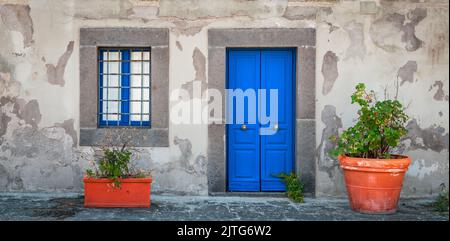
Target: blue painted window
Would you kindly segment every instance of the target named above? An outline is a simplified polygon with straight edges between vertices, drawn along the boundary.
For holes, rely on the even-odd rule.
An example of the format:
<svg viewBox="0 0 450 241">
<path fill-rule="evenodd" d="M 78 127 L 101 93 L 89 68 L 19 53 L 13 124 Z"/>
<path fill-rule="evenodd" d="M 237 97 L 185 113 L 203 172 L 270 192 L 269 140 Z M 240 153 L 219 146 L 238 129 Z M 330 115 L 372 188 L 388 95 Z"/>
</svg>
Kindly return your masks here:
<svg viewBox="0 0 450 241">
<path fill-rule="evenodd" d="M 98 122 L 100 127 L 128 126 L 145 127 L 150 127 L 150 61 L 150 48 L 99 48 L 98 60 L 99 72 L 99 101 Z"/>
</svg>

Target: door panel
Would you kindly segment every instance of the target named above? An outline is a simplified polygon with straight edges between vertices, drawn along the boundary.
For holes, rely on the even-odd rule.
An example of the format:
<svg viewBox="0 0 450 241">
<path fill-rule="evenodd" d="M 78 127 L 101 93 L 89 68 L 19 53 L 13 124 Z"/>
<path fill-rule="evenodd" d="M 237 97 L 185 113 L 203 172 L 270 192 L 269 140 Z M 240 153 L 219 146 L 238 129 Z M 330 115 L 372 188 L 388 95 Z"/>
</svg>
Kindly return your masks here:
<svg viewBox="0 0 450 241">
<path fill-rule="evenodd" d="M 234 107 L 233 120 L 233 124 L 227 125 L 228 135 L 228 191 L 260 191 L 260 149 L 259 126 L 257 123 L 251 124 L 248 123 L 248 102 L 245 98 L 244 103 L 244 123 L 239 124 L 236 123 L 237 113 Z M 241 89 L 244 91 L 248 89 L 258 89 L 260 84 L 260 51 L 249 50 L 228 51 L 228 89 Z M 231 107 L 236 105 L 236 99 L 228 100 L 227 106 Z M 243 124 L 247 126 L 246 131 L 241 128 Z"/>
<path fill-rule="evenodd" d="M 293 169 L 293 103 L 293 92 L 294 88 L 293 73 L 293 58 L 292 51 L 288 50 L 266 50 L 261 52 L 261 89 L 266 89 L 267 93 L 271 89 L 278 89 L 278 127 L 275 134 L 271 135 L 261 135 L 261 163 L 262 167 L 261 172 L 261 191 L 281 191 L 285 190 L 285 185 L 280 178 L 276 177 L 277 174 L 284 173 L 290 173 Z M 266 113 L 270 113 L 270 107 L 268 102 L 270 101 L 270 95 L 266 94 Z M 270 124 L 263 124 L 261 128 L 268 128 Z"/>
<path fill-rule="evenodd" d="M 294 125 L 293 121 L 294 103 L 294 91 L 295 87 L 293 75 L 293 51 L 289 50 L 228 50 L 227 55 L 227 71 L 227 89 L 240 89 L 244 91 L 248 89 L 266 89 L 266 113 L 270 115 L 270 89 L 278 89 L 278 129 L 274 135 L 260 135 L 260 129 L 269 127 L 270 123 L 264 124 L 257 123 L 253 124 L 249 123 L 248 115 L 249 111 L 248 100 L 244 101 L 244 123 L 240 123 L 236 123 L 236 108 L 234 108 L 233 124 L 227 124 L 228 191 L 285 191 L 285 185 L 276 175 L 283 172 L 288 173 L 292 172 L 293 168 Z M 237 106 L 236 99 L 227 100 L 227 107 Z M 256 103 L 261 100 L 256 93 Z M 247 126 L 246 130 L 241 129 L 242 124 Z M 260 114 L 257 120 L 261 120 Z M 259 109 L 257 113 L 262 113 Z"/>
</svg>

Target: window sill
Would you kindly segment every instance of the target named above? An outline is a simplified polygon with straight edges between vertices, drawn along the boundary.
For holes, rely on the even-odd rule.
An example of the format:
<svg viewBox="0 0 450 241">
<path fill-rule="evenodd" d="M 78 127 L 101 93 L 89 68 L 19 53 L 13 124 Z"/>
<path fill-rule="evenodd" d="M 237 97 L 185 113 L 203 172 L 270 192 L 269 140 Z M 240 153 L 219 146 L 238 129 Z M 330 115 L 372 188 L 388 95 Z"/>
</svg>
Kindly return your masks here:
<svg viewBox="0 0 450 241">
<path fill-rule="evenodd" d="M 136 128 L 132 127 L 128 127 L 126 128 L 80 128 L 80 146 L 90 146 L 113 145 L 121 145 L 123 144 L 121 140 L 128 140 L 128 146 L 137 147 L 169 147 L 168 128 L 144 128 L 140 127 Z M 109 140 L 108 139 L 112 140 L 112 144 Z"/>
</svg>

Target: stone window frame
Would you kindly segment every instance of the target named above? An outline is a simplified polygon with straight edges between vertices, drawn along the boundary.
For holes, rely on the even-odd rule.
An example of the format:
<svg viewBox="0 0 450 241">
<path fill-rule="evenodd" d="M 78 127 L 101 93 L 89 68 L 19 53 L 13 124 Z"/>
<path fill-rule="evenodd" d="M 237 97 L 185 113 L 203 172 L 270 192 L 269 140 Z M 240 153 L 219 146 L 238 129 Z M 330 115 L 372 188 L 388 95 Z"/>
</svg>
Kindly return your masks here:
<svg viewBox="0 0 450 241">
<path fill-rule="evenodd" d="M 79 56 L 80 74 L 80 146 L 96 146 L 104 144 L 107 137 L 112 136 L 118 143 L 122 137 L 127 137 L 128 145 L 136 147 L 169 147 L 169 141 L 169 29 L 165 28 L 130 28 L 80 28 L 80 52 Z M 99 128 L 98 121 L 98 47 L 150 47 L 151 55 L 151 127 L 147 128 L 139 127 L 129 127 Z"/>
<path fill-rule="evenodd" d="M 208 29 L 208 88 L 218 89 L 224 97 L 226 82 L 226 48 L 266 48 L 287 47 L 296 49 L 296 101 L 295 166 L 296 173 L 301 176 L 302 181 L 305 185 L 305 192 L 315 195 L 316 143 L 315 96 L 316 38 L 316 30 L 312 28 L 227 28 L 223 29 Z M 208 184 L 208 190 L 210 194 L 226 192 L 227 185 L 226 160 L 226 132 L 225 124 L 211 123 L 208 126 L 208 146 L 207 150 L 208 158 L 207 172 Z M 225 104 L 223 100 L 223 110 Z"/>
</svg>

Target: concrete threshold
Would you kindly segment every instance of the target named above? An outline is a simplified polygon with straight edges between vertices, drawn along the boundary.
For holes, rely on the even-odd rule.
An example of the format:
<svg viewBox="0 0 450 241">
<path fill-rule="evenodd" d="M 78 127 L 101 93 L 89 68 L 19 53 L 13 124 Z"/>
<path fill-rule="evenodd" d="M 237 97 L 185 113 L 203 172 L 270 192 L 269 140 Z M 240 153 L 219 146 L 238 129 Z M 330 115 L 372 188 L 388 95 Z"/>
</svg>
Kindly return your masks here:
<svg viewBox="0 0 450 241">
<path fill-rule="evenodd" d="M 212 192 L 208 194 L 211 196 L 220 197 L 287 197 L 286 193 L 284 192 Z"/>
</svg>

